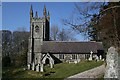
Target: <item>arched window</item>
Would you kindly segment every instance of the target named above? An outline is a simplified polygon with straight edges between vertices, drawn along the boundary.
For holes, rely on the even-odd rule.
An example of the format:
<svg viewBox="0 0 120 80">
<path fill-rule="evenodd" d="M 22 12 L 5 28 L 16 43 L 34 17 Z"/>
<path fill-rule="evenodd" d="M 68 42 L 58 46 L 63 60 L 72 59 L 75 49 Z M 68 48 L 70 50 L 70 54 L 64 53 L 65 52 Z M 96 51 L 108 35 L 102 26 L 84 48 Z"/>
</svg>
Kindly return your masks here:
<svg viewBox="0 0 120 80">
<path fill-rule="evenodd" d="M 36 25 L 35 28 L 35 32 L 39 32 L 39 26 Z"/>
</svg>

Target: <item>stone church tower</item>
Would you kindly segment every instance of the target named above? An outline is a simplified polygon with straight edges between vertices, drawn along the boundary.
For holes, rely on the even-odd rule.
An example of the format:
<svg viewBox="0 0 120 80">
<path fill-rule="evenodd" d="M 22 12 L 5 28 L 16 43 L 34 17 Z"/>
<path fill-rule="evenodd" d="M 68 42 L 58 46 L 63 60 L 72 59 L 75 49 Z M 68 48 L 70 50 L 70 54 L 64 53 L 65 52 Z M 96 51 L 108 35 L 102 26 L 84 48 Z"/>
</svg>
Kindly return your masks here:
<svg viewBox="0 0 120 80">
<path fill-rule="evenodd" d="M 43 68 L 43 65 L 41 61 L 42 57 L 41 48 L 41 44 L 42 46 L 43 41 L 49 41 L 49 25 L 50 17 L 49 12 L 46 11 L 46 7 L 44 5 L 43 13 L 43 17 L 39 17 L 36 11 L 35 17 L 34 15 L 32 7 L 32 6 L 31 4 L 30 13 L 30 35 L 29 39 L 28 52 L 28 61 L 27 59 L 28 63 L 27 61 L 28 65 L 28 69 L 30 70 L 43 71 L 42 66 Z"/>
</svg>

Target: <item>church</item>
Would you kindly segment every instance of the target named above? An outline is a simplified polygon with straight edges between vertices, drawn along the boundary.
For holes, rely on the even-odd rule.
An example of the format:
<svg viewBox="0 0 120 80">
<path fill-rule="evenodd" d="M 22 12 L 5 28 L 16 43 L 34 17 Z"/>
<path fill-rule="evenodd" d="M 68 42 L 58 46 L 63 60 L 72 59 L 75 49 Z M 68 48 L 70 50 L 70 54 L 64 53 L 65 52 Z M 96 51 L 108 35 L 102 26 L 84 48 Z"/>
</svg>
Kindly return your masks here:
<svg viewBox="0 0 120 80">
<path fill-rule="evenodd" d="M 43 13 L 43 17 L 39 17 L 36 11 L 35 17 L 33 11 L 32 7 L 31 5 L 30 12 L 30 34 L 28 46 L 27 61 L 28 70 L 32 70 L 40 72 L 43 72 L 43 67 L 47 64 L 49 64 L 51 68 L 55 67 L 53 65 L 57 63 L 64 62 L 72 63 L 73 62 L 77 63 L 81 61 L 82 60 L 88 60 L 91 55 L 93 60 L 94 58 L 94 56 L 103 56 L 104 51 L 103 46 L 101 42 L 90 41 L 86 42 L 70 41 L 52 41 L 49 39 L 50 35 L 50 16 L 49 12 L 47 12 L 46 8 L 44 5 Z"/>
</svg>

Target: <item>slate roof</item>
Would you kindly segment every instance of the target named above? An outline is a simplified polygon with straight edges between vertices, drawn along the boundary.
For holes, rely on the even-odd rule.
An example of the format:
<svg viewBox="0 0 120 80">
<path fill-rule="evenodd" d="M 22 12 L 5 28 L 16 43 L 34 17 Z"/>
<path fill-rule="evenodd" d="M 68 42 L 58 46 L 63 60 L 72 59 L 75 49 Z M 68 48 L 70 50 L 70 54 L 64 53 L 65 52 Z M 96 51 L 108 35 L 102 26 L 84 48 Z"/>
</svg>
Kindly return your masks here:
<svg viewBox="0 0 120 80">
<path fill-rule="evenodd" d="M 103 47 L 101 42 L 72 42 L 58 41 L 43 41 L 42 50 L 41 52 L 44 53 L 50 52 L 51 53 L 91 53 L 89 52 L 93 51 L 93 53 L 97 53 L 97 50 L 103 50 Z"/>
</svg>

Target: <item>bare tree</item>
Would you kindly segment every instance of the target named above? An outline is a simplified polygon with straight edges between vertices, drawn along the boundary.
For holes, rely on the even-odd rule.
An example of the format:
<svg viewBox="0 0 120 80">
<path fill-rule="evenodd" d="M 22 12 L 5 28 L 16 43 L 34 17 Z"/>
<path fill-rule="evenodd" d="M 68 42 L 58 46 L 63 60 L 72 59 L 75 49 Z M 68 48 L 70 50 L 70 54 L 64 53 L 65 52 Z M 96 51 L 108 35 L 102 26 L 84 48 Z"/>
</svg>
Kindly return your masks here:
<svg viewBox="0 0 120 80">
<path fill-rule="evenodd" d="M 58 36 L 58 40 L 61 41 L 73 41 L 77 39 L 74 38 L 74 34 L 70 32 L 72 31 L 66 29 L 62 29 L 59 33 Z"/>
<path fill-rule="evenodd" d="M 51 28 L 51 39 L 55 41 L 71 41 L 76 40 L 74 37 L 74 35 L 71 30 L 63 29 L 61 31 L 57 25 L 53 25 Z"/>
<path fill-rule="evenodd" d="M 51 39 L 56 41 L 58 38 L 59 29 L 57 25 L 53 25 L 51 28 Z"/>
<path fill-rule="evenodd" d="M 66 24 L 68 26 L 77 32 L 80 33 L 84 34 L 85 37 L 88 33 L 89 27 L 88 27 L 91 23 L 92 25 L 94 24 L 90 22 L 92 21 L 91 20 L 95 15 L 99 15 L 99 13 L 98 13 L 100 9 L 101 6 L 105 4 L 101 2 L 102 3 L 94 2 L 90 3 L 86 2 L 87 3 L 75 3 L 75 9 L 74 16 L 75 14 L 74 19 L 72 18 L 64 19 L 62 20 L 65 26 Z"/>
<path fill-rule="evenodd" d="M 24 27 L 19 27 L 15 30 L 17 31 L 21 31 L 22 32 L 26 31 L 26 28 Z"/>
</svg>

